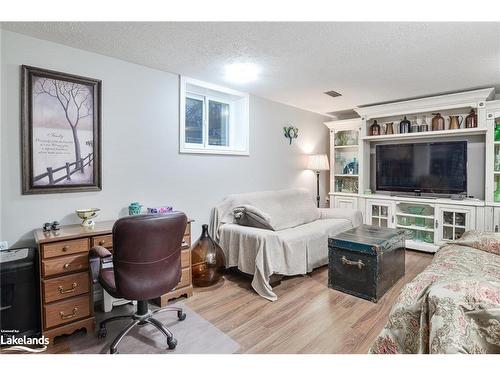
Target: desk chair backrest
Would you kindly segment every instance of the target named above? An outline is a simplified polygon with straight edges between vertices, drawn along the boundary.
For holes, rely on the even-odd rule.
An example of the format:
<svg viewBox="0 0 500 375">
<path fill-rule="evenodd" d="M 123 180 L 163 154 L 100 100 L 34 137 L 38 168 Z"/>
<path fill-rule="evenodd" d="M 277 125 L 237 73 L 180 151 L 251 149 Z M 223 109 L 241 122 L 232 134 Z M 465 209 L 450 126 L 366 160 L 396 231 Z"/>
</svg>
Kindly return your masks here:
<svg viewBox="0 0 500 375">
<path fill-rule="evenodd" d="M 113 265 L 117 292 L 126 299 L 143 301 L 159 297 L 173 289 L 181 279 L 181 270 L 180 257 L 182 241 L 187 222 L 186 214 L 179 212 L 169 214 L 153 215 L 139 215 L 122 218 L 116 221 L 113 228 Z"/>
</svg>

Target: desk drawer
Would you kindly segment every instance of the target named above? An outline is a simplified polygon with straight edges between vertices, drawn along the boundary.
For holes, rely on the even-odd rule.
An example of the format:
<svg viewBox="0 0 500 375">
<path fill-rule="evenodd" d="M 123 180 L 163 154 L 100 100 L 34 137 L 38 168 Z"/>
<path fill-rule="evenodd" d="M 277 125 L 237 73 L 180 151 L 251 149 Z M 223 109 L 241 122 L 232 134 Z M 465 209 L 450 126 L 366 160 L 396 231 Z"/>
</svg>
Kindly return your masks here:
<svg viewBox="0 0 500 375">
<path fill-rule="evenodd" d="M 97 246 L 102 246 L 106 248 L 112 248 L 113 246 L 112 235 L 105 235 L 101 236 L 97 236 L 92 238 L 92 247 Z"/>
<path fill-rule="evenodd" d="M 90 315 L 90 309 L 89 300 L 90 296 L 87 294 L 82 296 L 69 299 L 63 301 L 50 304 L 44 306 L 45 328 L 48 329 L 60 325 L 84 318 Z"/>
<path fill-rule="evenodd" d="M 182 251 L 181 252 L 181 268 L 190 267 L 190 250 L 184 250 Z"/>
<path fill-rule="evenodd" d="M 42 285 L 43 289 L 44 303 L 52 302 L 86 293 L 89 291 L 89 276 L 88 272 L 84 272 L 76 274 L 65 276 L 47 280 L 43 280 Z"/>
<path fill-rule="evenodd" d="M 78 255 L 56 258 L 57 259 L 43 260 L 42 263 L 42 276 L 46 277 L 58 275 L 62 275 L 67 273 L 86 270 L 88 269 L 88 253 L 84 253 Z"/>
<path fill-rule="evenodd" d="M 179 283 L 177 284 L 176 289 L 183 288 L 181 287 L 187 286 L 191 284 L 191 268 L 183 268 L 181 272 L 181 279 Z"/>
<path fill-rule="evenodd" d="M 88 252 L 89 248 L 89 243 L 88 239 L 80 239 L 76 240 L 64 241 L 47 244 L 42 245 L 42 255 L 43 259 L 51 258 L 61 256 L 73 254 L 77 253 Z"/>
</svg>

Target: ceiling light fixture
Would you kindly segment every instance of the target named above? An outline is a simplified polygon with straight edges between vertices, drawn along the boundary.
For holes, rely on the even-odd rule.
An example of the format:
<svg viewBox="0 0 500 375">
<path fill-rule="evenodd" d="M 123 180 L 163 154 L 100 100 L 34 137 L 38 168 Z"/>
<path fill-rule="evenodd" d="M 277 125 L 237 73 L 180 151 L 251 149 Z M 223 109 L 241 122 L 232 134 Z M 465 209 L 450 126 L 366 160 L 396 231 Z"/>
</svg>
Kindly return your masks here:
<svg viewBox="0 0 500 375">
<path fill-rule="evenodd" d="M 226 80 L 236 83 L 246 83 L 254 81 L 257 79 L 260 71 L 259 67 L 255 64 L 251 63 L 234 63 L 225 66 L 225 76 Z"/>
</svg>

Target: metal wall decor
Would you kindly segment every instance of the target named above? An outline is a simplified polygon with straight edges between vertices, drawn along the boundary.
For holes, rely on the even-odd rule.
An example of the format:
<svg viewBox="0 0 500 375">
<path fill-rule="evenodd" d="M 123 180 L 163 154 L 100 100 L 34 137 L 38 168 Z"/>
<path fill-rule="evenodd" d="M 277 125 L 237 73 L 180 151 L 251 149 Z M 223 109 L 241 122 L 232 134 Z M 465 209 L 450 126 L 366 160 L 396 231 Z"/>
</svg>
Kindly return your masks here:
<svg viewBox="0 0 500 375">
<path fill-rule="evenodd" d="M 292 140 L 298 137 L 298 133 L 299 129 L 295 127 L 290 124 L 286 124 L 290 126 L 286 126 L 283 128 L 284 132 L 284 136 L 289 139 L 289 142 L 290 146 L 292 144 Z"/>
</svg>

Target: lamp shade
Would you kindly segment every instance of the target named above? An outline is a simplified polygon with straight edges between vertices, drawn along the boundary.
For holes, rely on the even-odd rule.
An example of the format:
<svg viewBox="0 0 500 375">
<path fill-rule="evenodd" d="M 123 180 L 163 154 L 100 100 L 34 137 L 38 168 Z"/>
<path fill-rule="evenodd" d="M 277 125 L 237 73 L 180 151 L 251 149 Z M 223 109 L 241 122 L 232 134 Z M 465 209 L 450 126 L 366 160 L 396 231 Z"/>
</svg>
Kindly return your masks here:
<svg viewBox="0 0 500 375">
<path fill-rule="evenodd" d="M 308 158 L 307 169 L 314 170 L 314 171 L 329 170 L 329 165 L 328 158 L 326 154 L 313 154 L 308 156 Z"/>
</svg>

